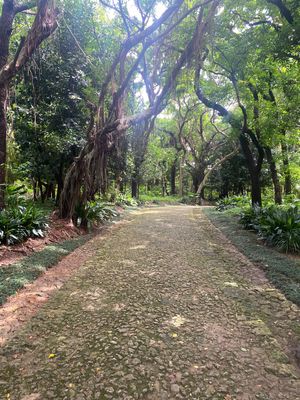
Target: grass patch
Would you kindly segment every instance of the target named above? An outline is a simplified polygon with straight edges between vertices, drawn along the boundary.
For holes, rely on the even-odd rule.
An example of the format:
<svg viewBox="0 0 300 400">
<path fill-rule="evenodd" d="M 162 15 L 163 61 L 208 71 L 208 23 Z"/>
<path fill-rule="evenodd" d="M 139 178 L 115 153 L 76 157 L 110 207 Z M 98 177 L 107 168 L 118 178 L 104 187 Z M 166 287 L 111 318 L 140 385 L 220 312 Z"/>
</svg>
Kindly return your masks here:
<svg viewBox="0 0 300 400">
<path fill-rule="evenodd" d="M 238 220 L 238 216 L 241 211 L 239 208 L 230 209 L 221 213 L 212 208 L 203 208 L 204 212 L 215 226 L 217 226 L 230 240 L 235 246 L 253 262 L 263 268 L 269 280 L 279 289 L 283 292 L 288 299 L 298 305 L 300 305 L 300 260 L 296 258 L 290 257 L 273 249 L 260 244 L 255 233 L 243 229 Z"/>
<path fill-rule="evenodd" d="M 166 196 L 148 195 L 144 194 L 139 196 L 139 200 L 143 202 L 150 202 L 156 204 L 162 203 L 169 204 L 179 204 L 181 199 L 179 196 Z"/>
<path fill-rule="evenodd" d="M 9 296 L 14 294 L 24 286 L 24 285 L 33 281 L 45 271 L 55 265 L 64 257 L 89 240 L 92 235 L 86 235 L 68 240 L 61 243 L 47 246 L 42 250 L 31 255 L 16 263 L 6 266 L 0 267 L 0 305 L 2 305 Z"/>
</svg>

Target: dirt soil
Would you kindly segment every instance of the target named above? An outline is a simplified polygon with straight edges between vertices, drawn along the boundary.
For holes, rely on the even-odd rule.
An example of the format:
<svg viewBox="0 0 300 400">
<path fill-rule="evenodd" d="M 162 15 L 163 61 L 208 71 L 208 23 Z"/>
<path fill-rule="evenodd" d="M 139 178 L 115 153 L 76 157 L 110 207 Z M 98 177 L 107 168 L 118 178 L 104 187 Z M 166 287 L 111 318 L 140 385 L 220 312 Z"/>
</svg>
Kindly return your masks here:
<svg viewBox="0 0 300 400">
<path fill-rule="evenodd" d="M 300 309 L 291 303 L 269 283 L 261 271 L 240 254 L 208 220 L 199 207 L 166 206 L 139 210 L 131 214 L 131 220 L 114 230 L 104 238 L 96 237 L 88 251 L 84 247 L 76 254 L 88 253 L 83 266 L 43 305 L 39 311 L 11 340 L 6 342 L 0 353 L 0 399 L 23 400 L 73 399 L 78 400 L 104 399 L 123 400 L 143 399 L 147 400 L 180 399 L 269 400 L 300 400 L 300 371 L 297 365 L 300 330 Z M 77 259 L 76 265 L 84 260 Z"/>
</svg>

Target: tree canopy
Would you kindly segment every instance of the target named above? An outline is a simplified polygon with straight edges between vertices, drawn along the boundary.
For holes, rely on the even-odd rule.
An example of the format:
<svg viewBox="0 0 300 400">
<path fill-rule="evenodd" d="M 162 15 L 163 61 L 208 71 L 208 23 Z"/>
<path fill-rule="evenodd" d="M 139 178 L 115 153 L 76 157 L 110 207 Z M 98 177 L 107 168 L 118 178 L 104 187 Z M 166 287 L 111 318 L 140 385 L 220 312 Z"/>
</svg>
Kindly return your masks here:
<svg viewBox="0 0 300 400">
<path fill-rule="evenodd" d="M 19 179 L 33 189 L 35 198 L 55 197 L 61 217 L 74 219 L 78 208 L 99 196 L 128 191 L 135 197 L 153 191 L 162 195 L 195 195 L 199 202 L 208 197 L 212 199 L 229 195 L 251 193 L 252 203 L 261 205 L 263 192 L 273 192 L 274 201 L 280 205 L 284 196 L 299 192 L 299 115 L 300 107 L 299 66 L 300 12 L 297 0 L 255 0 L 251 1 L 215 0 L 68 0 L 62 1 L 44 0 L 27 2 L 3 0 L 0 28 L 0 205 L 5 207 L 5 187 Z"/>
</svg>

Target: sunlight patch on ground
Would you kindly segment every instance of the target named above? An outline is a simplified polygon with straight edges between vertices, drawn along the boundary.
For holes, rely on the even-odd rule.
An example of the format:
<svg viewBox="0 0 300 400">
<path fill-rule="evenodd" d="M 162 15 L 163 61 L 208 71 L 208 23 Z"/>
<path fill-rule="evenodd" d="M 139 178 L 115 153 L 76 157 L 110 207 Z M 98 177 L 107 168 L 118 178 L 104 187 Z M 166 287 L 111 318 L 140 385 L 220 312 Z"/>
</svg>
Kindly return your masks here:
<svg viewBox="0 0 300 400">
<path fill-rule="evenodd" d="M 233 287 L 239 287 L 239 285 L 235 282 L 224 282 L 224 286 Z"/>
<path fill-rule="evenodd" d="M 175 327 L 179 327 L 181 326 L 187 321 L 186 318 L 185 318 L 180 315 L 175 315 L 177 316 L 172 317 L 170 321 L 169 320 L 169 324 L 173 325 Z"/>
<path fill-rule="evenodd" d="M 21 400 L 37 400 L 41 399 L 40 394 L 36 393 L 32 393 L 34 394 L 26 395 L 24 398 L 23 396 Z M 8 396 L 7 399 L 10 399 L 10 396 Z"/>
<path fill-rule="evenodd" d="M 137 246 L 133 246 L 129 248 L 130 250 L 145 249 L 146 247 L 146 245 L 135 245 Z"/>
<path fill-rule="evenodd" d="M 122 260 L 122 263 L 128 266 L 135 266 L 136 264 L 137 263 L 133 260 L 126 259 Z"/>
<path fill-rule="evenodd" d="M 116 311 L 120 311 L 124 309 L 126 307 L 124 303 L 118 303 L 114 305 L 113 310 Z"/>
</svg>

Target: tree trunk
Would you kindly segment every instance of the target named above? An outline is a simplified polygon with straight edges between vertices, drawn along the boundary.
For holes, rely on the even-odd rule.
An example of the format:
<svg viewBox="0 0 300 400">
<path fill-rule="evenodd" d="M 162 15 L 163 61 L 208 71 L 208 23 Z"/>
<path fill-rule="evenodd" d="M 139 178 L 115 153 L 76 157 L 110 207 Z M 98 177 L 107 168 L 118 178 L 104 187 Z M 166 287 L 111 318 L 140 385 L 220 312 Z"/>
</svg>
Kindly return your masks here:
<svg viewBox="0 0 300 400">
<path fill-rule="evenodd" d="M 162 185 L 162 196 L 164 197 L 166 195 L 168 196 L 169 195 L 167 187 L 167 180 L 165 176 L 163 176 L 162 179 L 161 183 Z"/>
<path fill-rule="evenodd" d="M 282 154 L 283 158 L 284 176 L 285 181 L 284 186 L 284 191 L 285 195 L 288 195 L 292 193 L 292 183 L 290 169 L 289 164 L 288 149 L 287 145 L 283 140 L 281 143 Z"/>
<path fill-rule="evenodd" d="M 170 180 L 171 191 L 170 194 L 172 195 L 176 195 L 176 180 L 177 160 L 175 160 L 171 167 Z"/>
<path fill-rule="evenodd" d="M 46 190 L 45 196 L 47 200 L 53 197 L 53 193 L 54 185 L 51 181 L 50 183 L 47 183 L 46 185 L 45 192 Z"/>
<path fill-rule="evenodd" d="M 137 199 L 138 197 L 138 180 L 136 176 L 132 176 L 131 183 L 131 195 L 132 197 Z"/>
<path fill-rule="evenodd" d="M 197 204 L 201 205 L 202 204 L 202 200 L 204 200 L 204 189 L 207 181 L 214 170 L 215 170 L 220 166 L 226 161 L 232 157 L 237 154 L 237 148 L 230 153 L 226 155 L 219 160 L 205 173 L 204 168 L 201 172 L 201 173 L 199 181 L 200 182 L 196 192 L 197 196 Z"/>
<path fill-rule="evenodd" d="M 263 150 L 259 145 L 259 154 L 257 162 L 255 160 L 253 155 L 247 138 L 246 137 L 244 132 L 241 132 L 239 138 L 241 146 L 249 173 L 251 182 L 251 194 L 252 206 L 256 205 L 260 206 L 262 205 L 261 190 L 261 183 L 260 179 L 261 175 L 261 170 L 263 159 L 264 154 Z"/>
<path fill-rule="evenodd" d="M 121 192 L 121 189 L 122 179 L 119 173 L 117 173 L 115 177 L 115 188 L 116 192 Z"/>
<path fill-rule="evenodd" d="M 200 183 L 199 178 L 197 174 L 193 174 L 192 176 L 193 190 L 194 193 L 197 193 L 198 188 Z"/>
<path fill-rule="evenodd" d="M 274 199 L 276 204 L 282 204 L 282 192 L 281 187 L 278 176 L 276 164 L 270 148 L 269 147 L 265 147 L 265 151 L 268 163 L 274 188 Z"/>
<path fill-rule="evenodd" d="M 37 201 L 37 183 L 35 179 L 32 180 L 33 192 L 33 200 L 36 201 Z"/>
<path fill-rule="evenodd" d="M 205 167 L 203 167 L 200 165 L 202 164 L 198 165 L 192 173 L 193 189 L 194 193 L 196 194 L 198 190 L 198 189 L 202 182 L 204 178 L 205 174 Z M 203 189 L 205 188 L 202 188 L 201 191 L 201 196 L 203 193 Z"/>
<path fill-rule="evenodd" d="M 221 198 L 225 198 L 228 197 L 229 193 L 229 183 L 228 179 L 223 179 L 223 183 L 221 187 L 221 192 L 219 197 Z"/>
<path fill-rule="evenodd" d="M 185 159 L 184 155 L 180 160 L 179 171 L 179 196 L 182 197 L 183 197 L 183 174 L 183 168 L 185 160 Z"/>
<path fill-rule="evenodd" d="M 56 198 L 55 202 L 57 206 L 59 204 L 59 200 L 63 189 L 63 180 L 62 178 L 57 180 L 57 189 Z"/>
<path fill-rule="evenodd" d="M 251 184 L 251 201 L 253 206 L 258 205 L 256 206 L 261 206 L 262 204 L 261 189 L 260 174 L 254 173 L 252 174 L 250 174 Z"/>
<path fill-rule="evenodd" d="M 56 176 L 55 177 L 57 185 L 57 190 L 56 194 L 55 203 L 57 205 L 59 205 L 59 202 L 60 198 L 63 188 L 64 181 L 63 176 L 64 169 L 63 165 L 63 161 L 61 159 L 60 163 L 59 170 Z"/>
<path fill-rule="evenodd" d="M 7 147 L 6 143 L 7 139 L 7 123 L 6 114 L 7 92 L 7 88 L 3 84 L 0 88 L 0 209 L 4 208 L 5 204 L 5 195 L 6 173 L 6 167 Z"/>
<path fill-rule="evenodd" d="M 40 195 L 42 203 L 44 203 L 46 195 L 46 189 L 44 193 L 43 189 L 43 185 L 41 179 L 40 181 L 40 177 L 38 180 L 38 185 L 40 193 Z"/>
</svg>

